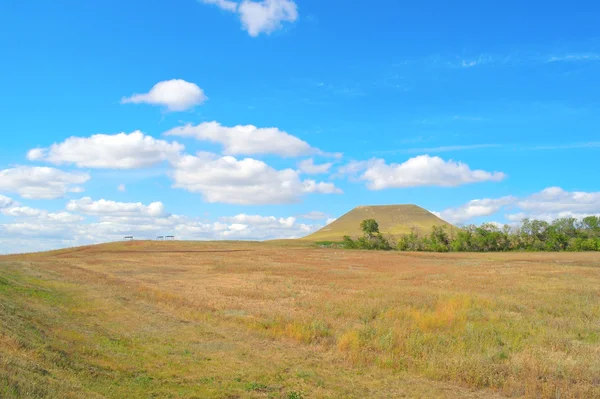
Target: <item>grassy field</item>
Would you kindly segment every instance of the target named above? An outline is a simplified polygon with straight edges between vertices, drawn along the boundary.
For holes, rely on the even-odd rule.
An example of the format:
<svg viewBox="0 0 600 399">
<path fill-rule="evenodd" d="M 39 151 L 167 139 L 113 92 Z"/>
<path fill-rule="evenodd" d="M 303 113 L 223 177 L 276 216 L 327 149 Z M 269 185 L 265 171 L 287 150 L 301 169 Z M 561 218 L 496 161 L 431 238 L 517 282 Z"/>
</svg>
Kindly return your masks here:
<svg viewBox="0 0 600 399">
<path fill-rule="evenodd" d="M 363 234 L 359 227 L 362 220 L 369 219 L 374 219 L 379 222 L 380 231 L 385 235 L 399 236 L 409 234 L 414 228 L 423 233 L 429 233 L 433 226 L 452 226 L 428 211 L 416 205 L 387 205 L 385 206 L 360 206 L 350 211 L 322 229 L 304 238 L 304 240 L 313 241 L 341 241 L 345 235 L 353 237 L 360 236 Z"/>
<path fill-rule="evenodd" d="M 426 254 L 350 251 L 297 247 L 292 244 L 241 243 L 128 242 L 27 255 L 0 257 L 0 398 L 368 398 L 600 398 L 600 258 L 598 254 L 562 253 Z"/>
</svg>

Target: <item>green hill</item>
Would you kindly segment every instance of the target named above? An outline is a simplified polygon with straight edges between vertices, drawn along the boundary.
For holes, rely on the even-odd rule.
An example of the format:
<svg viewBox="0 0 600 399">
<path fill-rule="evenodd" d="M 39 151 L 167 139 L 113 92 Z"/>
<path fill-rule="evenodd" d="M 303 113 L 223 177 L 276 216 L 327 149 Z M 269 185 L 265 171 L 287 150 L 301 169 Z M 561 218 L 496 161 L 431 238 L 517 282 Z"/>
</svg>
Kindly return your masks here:
<svg viewBox="0 0 600 399">
<path fill-rule="evenodd" d="M 431 230 L 432 226 L 453 226 L 432 213 L 416 205 L 388 205 L 384 206 L 359 206 L 350 211 L 322 229 L 304 238 L 305 240 L 318 241 L 341 241 L 345 235 L 353 237 L 362 235 L 360 228 L 360 221 L 367 219 L 374 219 L 378 222 L 381 233 L 398 236 L 410 233 L 413 228 L 417 229 L 422 233 L 427 233 Z"/>
</svg>

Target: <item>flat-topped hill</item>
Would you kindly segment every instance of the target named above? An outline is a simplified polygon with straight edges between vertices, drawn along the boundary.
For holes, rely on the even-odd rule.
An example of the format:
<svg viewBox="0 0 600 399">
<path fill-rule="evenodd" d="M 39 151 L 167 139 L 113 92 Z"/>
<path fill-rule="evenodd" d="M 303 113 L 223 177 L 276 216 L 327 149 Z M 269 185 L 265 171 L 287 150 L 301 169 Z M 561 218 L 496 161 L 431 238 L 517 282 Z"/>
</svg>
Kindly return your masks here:
<svg viewBox="0 0 600 399">
<path fill-rule="evenodd" d="M 432 226 L 452 226 L 432 213 L 416 205 L 386 205 L 384 206 L 360 206 L 355 208 L 327 226 L 320 230 L 304 238 L 305 240 L 320 241 L 341 241 L 345 235 L 353 237 L 362 235 L 360 228 L 361 221 L 367 219 L 374 219 L 378 222 L 381 233 L 398 236 L 410 233 L 413 228 L 417 229 L 422 233 L 427 233 L 431 230 Z"/>
</svg>

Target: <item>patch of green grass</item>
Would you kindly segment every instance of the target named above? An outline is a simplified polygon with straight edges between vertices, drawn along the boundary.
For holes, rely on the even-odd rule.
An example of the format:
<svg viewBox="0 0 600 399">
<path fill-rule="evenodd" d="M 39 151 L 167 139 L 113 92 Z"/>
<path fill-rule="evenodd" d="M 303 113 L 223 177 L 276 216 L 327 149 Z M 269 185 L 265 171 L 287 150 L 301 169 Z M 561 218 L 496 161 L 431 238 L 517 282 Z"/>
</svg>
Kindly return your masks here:
<svg viewBox="0 0 600 399">
<path fill-rule="evenodd" d="M 494 254 L 493 259 L 473 254 L 387 254 L 340 251 L 333 257 L 332 252 L 306 248 L 281 250 L 258 245 L 253 257 L 246 253 L 156 254 L 101 254 L 19 263 L 0 260 L 0 398 L 243 398 L 430 397 L 493 397 L 496 392 L 510 397 L 555 398 L 600 397 L 597 380 L 599 342 L 597 323 L 599 317 L 597 260 L 587 255 L 561 254 L 564 265 L 541 255 Z M 213 266 L 216 261 L 224 265 L 217 270 Z"/>
<path fill-rule="evenodd" d="M 344 246 L 343 242 L 335 241 L 316 241 L 318 242 L 314 242 L 314 245 L 318 247 L 333 248 L 340 248 Z"/>
<path fill-rule="evenodd" d="M 266 392 L 270 390 L 269 386 L 263 383 L 255 382 L 251 382 L 247 384 L 246 383 L 245 390 L 248 391 Z"/>
</svg>

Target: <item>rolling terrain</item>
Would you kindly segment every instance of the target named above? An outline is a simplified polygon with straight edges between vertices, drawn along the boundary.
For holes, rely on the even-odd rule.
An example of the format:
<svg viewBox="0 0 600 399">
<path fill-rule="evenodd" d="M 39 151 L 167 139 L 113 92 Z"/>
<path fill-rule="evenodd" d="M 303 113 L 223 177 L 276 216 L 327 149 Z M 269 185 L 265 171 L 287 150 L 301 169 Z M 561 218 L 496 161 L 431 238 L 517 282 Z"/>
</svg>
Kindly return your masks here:
<svg viewBox="0 0 600 399">
<path fill-rule="evenodd" d="M 348 251 L 267 243 L 195 242 L 152 242 L 132 241 L 33 254 L 0 257 L 0 398 L 419 398 L 600 398 L 600 259 L 596 253 L 530 253 L 446 254 Z"/>
<path fill-rule="evenodd" d="M 427 233 L 431 230 L 432 226 L 452 226 L 430 212 L 416 205 L 386 205 L 384 206 L 360 206 L 353 209 L 322 229 L 304 238 L 305 240 L 316 241 L 341 241 L 345 235 L 352 237 L 356 237 L 362 235 L 360 228 L 361 221 L 368 219 L 375 219 L 379 224 L 381 234 L 396 236 L 409 234 L 413 228 L 422 233 Z"/>
</svg>

